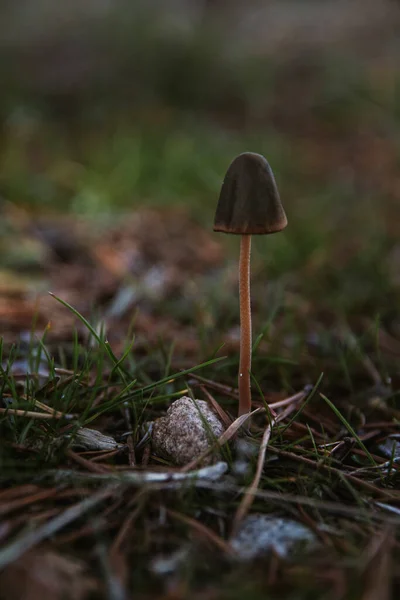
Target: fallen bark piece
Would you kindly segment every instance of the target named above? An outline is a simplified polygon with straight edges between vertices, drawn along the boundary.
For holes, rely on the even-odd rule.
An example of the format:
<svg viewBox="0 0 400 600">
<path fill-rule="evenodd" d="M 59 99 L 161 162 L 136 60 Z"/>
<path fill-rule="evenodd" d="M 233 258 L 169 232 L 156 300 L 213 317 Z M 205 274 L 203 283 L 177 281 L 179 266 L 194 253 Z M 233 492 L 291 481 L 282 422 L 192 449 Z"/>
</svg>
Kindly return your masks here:
<svg viewBox="0 0 400 600">
<path fill-rule="evenodd" d="M 194 400 L 185 396 L 174 402 L 169 408 L 165 417 L 161 417 L 154 422 L 152 437 L 154 450 L 158 453 L 167 457 L 178 465 L 186 465 L 209 449 L 215 441 L 224 431 L 224 427 L 218 417 L 211 409 L 207 402 L 200 400 Z M 202 465 L 209 465 L 219 459 L 217 447 L 215 451 L 202 460 Z"/>
<path fill-rule="evenodd" d="M 86 450 L 101 451 L 111 451 L 123 446 L 117 443 L 113 437 L 104 434 L 97 430 L 83 427 L 77 431 L 71 446 L 73 448 L 78 448 Z"/>
</svg>

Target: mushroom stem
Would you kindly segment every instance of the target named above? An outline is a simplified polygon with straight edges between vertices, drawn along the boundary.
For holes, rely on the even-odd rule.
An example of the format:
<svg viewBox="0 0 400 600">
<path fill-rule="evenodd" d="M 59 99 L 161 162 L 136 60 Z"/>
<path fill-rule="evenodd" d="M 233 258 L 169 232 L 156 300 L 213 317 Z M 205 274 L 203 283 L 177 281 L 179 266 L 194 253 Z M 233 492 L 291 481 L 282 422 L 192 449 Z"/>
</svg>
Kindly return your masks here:
<svg viewBox="0 0 400 600">
<path fill-rule="evenodd" d="M 246 234 L 241 236 L 239 267 L 239 286 L 240 308 L 240 356 L 238 380 L 239 396 L 239 416 L 249 413 L 251 410 L 251 388 L 250 380 L 252 341 L 251 311 L 250 294 L 250 267 L 251 245 L 251 235 Z"/>
</svg>

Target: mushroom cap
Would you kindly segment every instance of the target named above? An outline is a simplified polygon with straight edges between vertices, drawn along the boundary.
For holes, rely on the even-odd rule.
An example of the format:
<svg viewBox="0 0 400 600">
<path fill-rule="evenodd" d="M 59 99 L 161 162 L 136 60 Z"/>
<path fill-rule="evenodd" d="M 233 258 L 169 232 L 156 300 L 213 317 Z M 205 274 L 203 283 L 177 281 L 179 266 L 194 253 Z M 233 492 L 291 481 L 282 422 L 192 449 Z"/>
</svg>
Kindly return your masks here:
<svg viewBox="0 0 400 600">
<path fill-rule="evenodd" d="M 270 165 L 263 156 L 255 153 L 247 152 L 241 154 L 235 158 L 229 167 L 224 179 L 216 211 L 214 225 L 214 231 L 235 234 L 270 234 L 283 230 L 287 224 L 287 219 L 281 203 L 275 180 Z"/>
</svg>

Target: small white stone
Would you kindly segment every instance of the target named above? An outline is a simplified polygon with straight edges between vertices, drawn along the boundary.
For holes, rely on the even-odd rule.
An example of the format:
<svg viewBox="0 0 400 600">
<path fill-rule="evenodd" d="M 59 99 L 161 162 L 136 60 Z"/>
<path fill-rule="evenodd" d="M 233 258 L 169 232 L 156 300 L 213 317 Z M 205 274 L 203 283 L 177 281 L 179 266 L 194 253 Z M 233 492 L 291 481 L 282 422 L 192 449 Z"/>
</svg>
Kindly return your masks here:
<svg viewBox="0 0 400 600">
<path fill-rule="evenodd" d="M 277 554 L 283 558 L 287 558 L 301 548 L 302 554 L 315 548 L 317 544 L 317 539 L 313 531 L 299 522 L 272 514 L 262 514 L 256 513 L 247 516 L 241 524 L 239 529 L 231 541 L 232 548 L 237 553 L 236 558 L 241 561 L 249 561 L 260 556 L 267 554 L 274 550 Z"/>
<path fill-rule="evenodd" d="M 208 450 L 215 440 L 224 432 L 224 428 L 218 417 L 211 409 L 207 402 L 200 400 L 193 400 L 185 395 L 170 406 L 165 417 L 161 417 L 154 422 L 152 436 L 154 449 L 158 453 L 166 456 L 178 465 L 186 465 Z M 218 450 L 201 461 L 204 466 L 210 464 L 218 460 Z"/>
</svg>

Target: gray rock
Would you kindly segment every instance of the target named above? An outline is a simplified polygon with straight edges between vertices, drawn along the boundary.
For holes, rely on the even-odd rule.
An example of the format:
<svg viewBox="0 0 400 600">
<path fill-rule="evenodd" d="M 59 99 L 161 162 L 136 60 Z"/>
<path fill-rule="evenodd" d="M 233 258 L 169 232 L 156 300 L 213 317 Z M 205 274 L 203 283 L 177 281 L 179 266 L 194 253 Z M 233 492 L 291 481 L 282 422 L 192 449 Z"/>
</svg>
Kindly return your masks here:
<svg viewBox="0 0 400 600">
<path fill-rule="evenodd" d="M 223 433 L 224 428 L 218 417 L 211 409 L 207 402 L 200 400 L 193 400 L 185 395 L 170 406 L 165 417 L 158 418 L 154 423 L 152 437 L 154 450 L 158 453 L 166 456 L 178 465 L 185 465 L 197 458 L 211 447 L 213 441 Z M 209 465 L 219 459 L 217 450 L 202 461 L 202 465 Z"/>
</svg>

